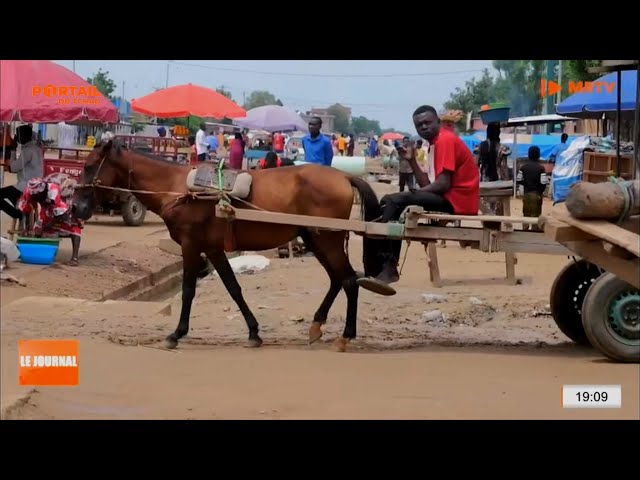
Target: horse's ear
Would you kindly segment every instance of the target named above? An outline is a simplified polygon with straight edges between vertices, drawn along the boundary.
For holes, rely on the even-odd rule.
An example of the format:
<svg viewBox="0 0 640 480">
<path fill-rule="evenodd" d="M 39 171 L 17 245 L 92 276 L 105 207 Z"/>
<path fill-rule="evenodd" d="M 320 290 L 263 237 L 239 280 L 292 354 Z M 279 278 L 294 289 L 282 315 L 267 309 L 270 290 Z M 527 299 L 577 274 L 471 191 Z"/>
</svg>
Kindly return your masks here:
<svg viewBox="0 0 640 480">
<path fill-rule="evenodd" d="M 103 157 L 104 156 L 110 153 L 112 149 L 113 145 L 113 141 L 112 140 L 108 140 L 108 141 L 104 142 L 106 141 L 101 142 L 100 153 Z"/>
</svg>

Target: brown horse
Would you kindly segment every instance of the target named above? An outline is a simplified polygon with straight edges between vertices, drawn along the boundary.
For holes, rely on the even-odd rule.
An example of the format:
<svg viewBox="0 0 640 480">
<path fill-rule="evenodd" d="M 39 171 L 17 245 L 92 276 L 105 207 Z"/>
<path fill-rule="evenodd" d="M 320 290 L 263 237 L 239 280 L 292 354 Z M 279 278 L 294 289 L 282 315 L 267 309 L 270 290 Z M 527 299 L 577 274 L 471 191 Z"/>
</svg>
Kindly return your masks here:
<svg viewBox="0 0 640 480">
<path fill-rule="evenodd" d="M 173 163 L 162 158 L 128 149 L 116 140 L 95 147 L 87 159 L 80 188 L 76 190 L 73 202 L 76 216 L 83 219 L 89 219 L 100 197 L 111 188 L 131 189 L 144 205 L 163 219 L 173 240 L 181 245 L 183 261 L 182 305 L 178 327 L 165 341 L 165 347 L 176 348 L 179 339 L 188 333 L 191 308 L 202 260 L 200 254 L 204 253 L 214 266 L 227 290 L 241 311 L 249 331 L 248 347 L 257 347 L 262 344 L 257 320 L 245 301 L 240 287 L 225 254 L 226 219 L 215 216 L 216 200 L 189 198 L 186 180 L 191 167 Z M 353 187 L 359 192 L 361 199 L 361 213 L 366 222 L 381 216 L 377 197 L 369 184 L 360 178 L 350 176 L 333 168 L 316 165 L 303 165 L 253 171 L 249 172 L 252 177 L 250 194 L 244 199 L 248 204 L 231 198 L 232 206 L 239 209 L 257 207 L 266 211 L 344 219 L 349 219 L 354 199 Z M 235 220 L 234 251 L 258 251 L 276 248 L 300 236 L 327 272 L 330 279 L 330 288 L 314 315 L 309 331 L 309 344 L 322 337 L 322 327 L 339 292 L 343 289 L 348 299 L 344 334 L 335 341 L 337 349 L 344 352 L 348 341 L 356 337 L 358 292 L 357 275 L 349 261 L 345 246 L 348 232 L 313 230 L 302 227 Z M 364 239 L 364 257 L 365 275 L 376 275 L 382 267 L 374 244 Z"/>
</svg>

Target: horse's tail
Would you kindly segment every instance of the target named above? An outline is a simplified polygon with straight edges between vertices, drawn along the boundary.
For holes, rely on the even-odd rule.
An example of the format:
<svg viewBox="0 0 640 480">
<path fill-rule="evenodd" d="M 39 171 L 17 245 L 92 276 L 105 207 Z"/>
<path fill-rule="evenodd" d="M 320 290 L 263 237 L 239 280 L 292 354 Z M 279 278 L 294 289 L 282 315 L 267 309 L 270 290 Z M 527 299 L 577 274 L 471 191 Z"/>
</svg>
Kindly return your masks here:
<svg viewBox="0 0 640 480">
<path fill-rule="evenodd" d="M 359 177 L 349 176 L 348 178 L 351 185 L 358 191 L 361 201 L 361 216 L 363 220 L 369 222 L 378 219 L 382 213 L 377 196 L 368 182 Z M 372 239 L 365 236 L 363 238 L 363 263 L 366 276 L 376 276 L 382 271 L 383 265 L 383 260 L 379 254 L 381 240 Z"/>
</svg>

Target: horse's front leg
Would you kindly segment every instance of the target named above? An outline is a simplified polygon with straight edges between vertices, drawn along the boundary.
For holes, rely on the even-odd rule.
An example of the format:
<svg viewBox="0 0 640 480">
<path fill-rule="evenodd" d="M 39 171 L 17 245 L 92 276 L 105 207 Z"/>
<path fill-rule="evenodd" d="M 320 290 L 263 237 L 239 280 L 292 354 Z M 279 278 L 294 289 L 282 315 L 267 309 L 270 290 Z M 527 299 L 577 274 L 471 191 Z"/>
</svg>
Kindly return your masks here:
<svg viewBox="0 0 640 480">
<path fill-rule="evenodd" d="M 201 266 L 201 261 L 200 252 L 192 246 L 183 242 L 182 245 L 183 267 L 182 296 L 182 302 L 180 318 L 176 330 L 165 339 L 164 346 L 170 349 L 177 347 L 179 339 L 185 336 L 189 330 L 189 322 L 192 304 L 193 300 L 195 296 L 197 279 Z"/>
<path fill-rule="evenodd" d="M 235 302 L 242 314 L 249 330 L 249 337 L 246 346 L 250 348 L 260 347 L 262 344 L 262 340 L 259 335 L 259 325 L 255 317 L 244 300 L 241 288 L 231 267 L 225 252 L 221 250 L 215 250 L 206 253 L 209 258 L 230 295 Z"/>
</svg>

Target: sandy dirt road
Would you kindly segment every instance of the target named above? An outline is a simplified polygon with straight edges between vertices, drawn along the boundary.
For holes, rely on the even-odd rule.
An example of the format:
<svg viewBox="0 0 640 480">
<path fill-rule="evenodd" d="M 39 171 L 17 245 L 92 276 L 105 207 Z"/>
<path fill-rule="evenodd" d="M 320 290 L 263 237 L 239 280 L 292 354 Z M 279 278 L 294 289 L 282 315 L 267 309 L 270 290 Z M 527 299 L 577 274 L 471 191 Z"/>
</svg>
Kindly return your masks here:
<svg viewBox="0 0 640 480">
<path fill-rule="evenodd" d="M 81 338 L 81 385 L 77 387 L 40 387 L 21 405 L 7 413 L 9 419 L 638 419 L 638 366 L 610 364 L 585 351 L 567 348 L 545 349 L 514 347 L 496 349 L 435 347 L 415 351 L 337 354 L 320 347 L 252 350 L 233 347 L 215 348 L 187 347 L 177 353 L 138 347 L 122 347 L 107 342 Z M 621 384 L 623 397 L 621 409 L 561 409 L 561 385 L 576 384 Z M 3 346 L 3 359 L 16 354 L 15 347 Z M 3 378 L 3 382 L 18 380 L 10 370 Z"/>
<path fill-rule="evenodd" d="M 324 337 L 314 345 L 306 345 L 308 325 L 328 286 L 323 270 L 312 257 L 283 260 L 273 259 L 266 271 L 238 276 L 246 299 L 260 321 L 265 347 L 255 350 L 241 348 L 247 336 L 245 323 L 217 276 L 199 282 L 189 334 L 173 352 L 154 348 L 176 326 L 180 307 L 179 294 L 171 301 L 171 315 L 54 315 L 40 318 L 32 311 L 2 319 L 2 389 L 22 397 L 30 390 L 25 387 L 16 388 L 17 338 L 79 338 L 81 347 L 81 385 L 73 388 L 40 388 L 7 413 L 4 418 L 27 419 L 303 419 L 462 419 L 576 419 L 639 418 L 640 366 L 611 363 L 593 350 L 579 347 L 568 341 L 545 312 L 550 279 L 567 259 L 543 256 L 521 256 L 519 266 L 531 279 L 523 285 L 508 287 L 490 281 L 503 273 L 500 261 L 482 263 L 478 252 L 461 251 L 452 245 L 441 251 L 441 263 L 453 277 L 466 272 L 485 278 L 484 283 L 429 288 L 423 251 L 410 249 L 396 297 L 380 297 L 360 291 L 359 336 L 347 353 L 332 352 L 331 341 L 342 331 L 346 301 L 341 293 L 330 313 Z M 559 404 L 562 384 L 622 384 L 623 408 L 612 410 L 563 410 Z M 438 309 L 447 315 L 445 323 L 424 321 L 423 312 Z M 423 299 L 422 293 L 445 295 L 446 301 L 434 304 Z M 352 258 L 357 258 L 358 242 L 352 241 Z M 473 296 L 483 304 L 468 301 Z"/>
</svg>

